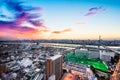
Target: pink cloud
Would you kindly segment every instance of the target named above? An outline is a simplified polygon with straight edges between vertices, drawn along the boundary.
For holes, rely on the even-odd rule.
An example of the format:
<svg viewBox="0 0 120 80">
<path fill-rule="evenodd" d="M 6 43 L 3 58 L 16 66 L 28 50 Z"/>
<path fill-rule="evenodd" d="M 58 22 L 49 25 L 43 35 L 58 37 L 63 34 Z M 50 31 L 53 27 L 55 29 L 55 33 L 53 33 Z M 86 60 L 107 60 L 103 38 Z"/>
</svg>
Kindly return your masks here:
<svg viewBox="0 0 120 80">
<path fill-rule="evenodd" d="M 48 30 L 48 28 L 44 26 L 43 22 L 44 24 L 43 20 L 40 20 L 41 14 L 40 16 L 40 11 L 43 9 L 39 7 L 33 7 L 25 6 L 21 3 L 17 1 L 7 0 L 5 2 L 7 6 L 8 10 L 9 11 L 14 13 L 12 14 L 16 17 L 12 17 L 15 19 L 9 21 L 8 19 L 7 21 L 7 17 L 5 22 L 3 18 L 3 21 L 1 18 L 0 23 L 0 39 L 1 37 L 4 38 L 8 38 L 8 36 L 11 40 L 11 38 L 15 39 L 17 38 L 22 39 L 26 38 L 25 39 L 37 38 L 37 35 L 41 35 L 42 32 L 47 32 Z M 38 29 L 38 27 L 40 28 L 44 28 L 44 30 L 42 29 L 43 30 Z M 29 25 L 23 25 L 24 23 L 29 24 Z M 30 27 L 30 25 L 33 26 L 33 28 Z M 7 16 L 9 16 L 8 14 Z"/>
<path fill-rule="evenodd" d="M 85 15 L 86 16 L 91 16 L 97 14 L 106 10 L 105 8 L 99 7 L 93 7 L 92 9 L 91 7 Z"/>
<path fill-rule="evenodd" d="M 86 24 L 88 22 L 84 20 L 82 21 L 77 22 L 77 24 Z"/>
<path fill-rule="evenodd" d="M 40 30 L 41 29 L 37 29 L 26 27 L 20 28 L 22 27 L 12 27 L 14 28 L 9 27 L 5 26 L 7 27 L 2 27 L 0 31 L 0 38 L 8 39 L 6 38 L 13 39 L 40 39 L 44 38 L 39 36 L 44 35 L 41 33 L 45 32 L 49 32 L 49 29 L 45 28 Z"/>
</svg>

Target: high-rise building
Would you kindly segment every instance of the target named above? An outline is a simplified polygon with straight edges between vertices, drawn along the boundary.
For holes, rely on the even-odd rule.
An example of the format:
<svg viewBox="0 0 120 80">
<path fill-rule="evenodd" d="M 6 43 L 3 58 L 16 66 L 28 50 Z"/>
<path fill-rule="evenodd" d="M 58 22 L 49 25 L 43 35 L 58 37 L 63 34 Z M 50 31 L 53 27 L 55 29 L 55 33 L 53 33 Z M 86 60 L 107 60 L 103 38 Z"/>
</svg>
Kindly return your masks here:
<svg viewBox="0 0 120 80">
<path fill-rule="evenodd" d="M 46 68 L 46 74 L 47 80 L 51 75 L 55 75 L 55 80 L 60 80 L 61 77 L 63 72 L 62 67 L 63 58 L 62 55 L 56 55 L 54 56 L 53 56 L 47 59 L 46 62 L 45 66 Z"/>
</svg>

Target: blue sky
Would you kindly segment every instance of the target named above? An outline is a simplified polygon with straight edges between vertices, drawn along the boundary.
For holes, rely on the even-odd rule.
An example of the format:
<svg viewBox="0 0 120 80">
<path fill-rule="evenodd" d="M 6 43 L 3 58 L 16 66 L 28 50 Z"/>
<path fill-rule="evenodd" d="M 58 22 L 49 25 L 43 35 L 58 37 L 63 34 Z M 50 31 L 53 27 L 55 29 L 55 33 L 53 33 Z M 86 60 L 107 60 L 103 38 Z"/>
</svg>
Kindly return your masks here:
<svg viewBox="0 0 120 80">
<path fill-rule="evenodd" d="M 120 15 L 119 17 L 120 11 L 120 0 L 28 0 L 18 0 L 25 2 L 20 4 L 31 7 L 38 7 L 42 10 L 35 12 L 40 15 L 39 20 L 43 22 L 42 25 L 42 26 L 44 25 L 47 31 L 41 33 L 41 27 L 37 28 L 39 27 L 36 28 L 36 25 L 34 25 L 25 21 L 22 22 L 20 27 L 25 27 L 22 25 L 27 25 L 28 28 L 31 28 L 38 29 L 40 32 L 35 33 L 35 35 L 39 34 L 40 39 L 97 39 L 99 35 L 101 35 L 103 39 L 120 39 L 120 21 Z M 5 11 L 5 9 L 6 5 L 1 3 L 2 7 L 3 7 L 1 12 L 5 15 L 11 18 L 1 18 L 0 16 L 0 20 L 3 21 L 12 21 L 14 22 L 16 12 L 12 10 Z M 5 35 L 1 37 L 5 38 L 7 36 Z M 35 37 L 32 39 L 37 39 L 36 36 L 32 36 Z M 31 37 L 29 38 L 28 36 L 28 39 L 31 39 Z M 24 39 L 24 36 L 21 38 Z M 14 34 L 14 33 L 10 31 L 10 32 Z M 34 13 L 34 10 L 33 12 L 30 13 Z M 19 33 L 16 34 L 19 35 Z M 54 32 L 59 32 L 57 33 Z M 45 37 L 42 36 L 47 36 Z M 0 0 L 2 1 L 4 0 Z M 18 37 L 17 39 L 19 39 Z M 24 32 L 23 33 L 24 35 Z"/>
</svg>

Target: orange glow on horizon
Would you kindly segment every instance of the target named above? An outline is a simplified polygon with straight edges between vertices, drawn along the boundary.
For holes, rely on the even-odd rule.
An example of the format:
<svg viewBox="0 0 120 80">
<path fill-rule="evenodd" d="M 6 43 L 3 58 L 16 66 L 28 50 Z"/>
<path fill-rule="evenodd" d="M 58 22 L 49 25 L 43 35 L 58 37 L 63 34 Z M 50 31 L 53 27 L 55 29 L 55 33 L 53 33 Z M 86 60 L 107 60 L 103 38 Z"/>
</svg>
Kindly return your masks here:
<svg viewBox="0 0 120 80">
<path fill-rule="evenodd" d="M 40 28 L 36 29 L 32 28 L 19 29 L 19 28 L 15 30 L 14 29 L 4 28 L 6 29 L 1 29 L 0 36 L 1 37 L 6 37 L 10 39 L 30 39 L 34 40 L 37 39 L 49 39 L 47 40 L 52 39 L 66 39 L 79 40 L 77 39 L 84 40 L 89 40 L 87 39 L 94 40 L 98 40 L 98 38 L 100 34 L 82 34 L 77 32 L 77 33 L 71 29 L 70 28 L 61 30 L 62 31 L 51 31 L 50 29 L 46 28 Z M 106 40 L 117 39 L 115 40 L 120 39 L 120 36 L 119 35 L 111 34 L 103 34 L 102 33 L 101 38 Z"/>
</svg>

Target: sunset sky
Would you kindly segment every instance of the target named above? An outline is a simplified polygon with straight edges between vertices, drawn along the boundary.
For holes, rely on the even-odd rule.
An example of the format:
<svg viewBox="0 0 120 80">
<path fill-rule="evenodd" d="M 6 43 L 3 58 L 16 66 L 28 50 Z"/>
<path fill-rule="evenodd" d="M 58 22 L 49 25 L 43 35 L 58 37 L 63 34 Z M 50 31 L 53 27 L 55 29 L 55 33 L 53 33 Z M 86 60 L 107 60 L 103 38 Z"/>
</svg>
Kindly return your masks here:
<svg viewBox="0 0 120 80">
<path fill-rule="evenodd" d="M 98 39 L 98 36 L 101 35 L 102 39 L 120 39 L 120 0 L 0 0 L 0 39 L 5 40 L 9 40 L 36 39 L 82 39 L 80 40 L 87 39 Z"/>
</svg>

